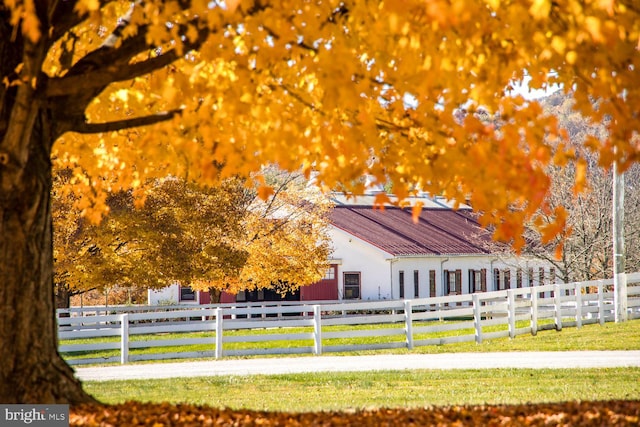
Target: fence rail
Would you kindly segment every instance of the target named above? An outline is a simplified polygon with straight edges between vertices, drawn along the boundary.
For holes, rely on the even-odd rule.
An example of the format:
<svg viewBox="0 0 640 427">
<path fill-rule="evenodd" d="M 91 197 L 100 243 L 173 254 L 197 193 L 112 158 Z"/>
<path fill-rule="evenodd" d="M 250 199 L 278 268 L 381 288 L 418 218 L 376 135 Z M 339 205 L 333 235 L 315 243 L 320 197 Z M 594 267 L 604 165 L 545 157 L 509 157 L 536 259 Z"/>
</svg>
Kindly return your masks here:
<svg viewBox="0 0 640 427">
<path fill-rule="evenodd" d="M 607 290 L 614 282 L 610 279 L 595 281 L 548 285 L 455 296 L 417 299 L 362 302 L 317 301 L 313 302 L 275 302 L 194 306 L 161 306 L 72 308 L 58 311 L 59 350 L 70 364 L 81 364 L 115 362 L 125 363 L 142 360 L 306 353 L 319 355 L 323 353 L 395 348 L 411 349 L 421 346 L 473 341 L 479 343 L 491 339 L 536 333 L 544 329 L 560 329 L 614 320 L 613 292 Z M 628 274 L 628 319 L 640 318 L 640 273 Z M 587 289 L 598 290 L 587 294 Z"/>
</svg>

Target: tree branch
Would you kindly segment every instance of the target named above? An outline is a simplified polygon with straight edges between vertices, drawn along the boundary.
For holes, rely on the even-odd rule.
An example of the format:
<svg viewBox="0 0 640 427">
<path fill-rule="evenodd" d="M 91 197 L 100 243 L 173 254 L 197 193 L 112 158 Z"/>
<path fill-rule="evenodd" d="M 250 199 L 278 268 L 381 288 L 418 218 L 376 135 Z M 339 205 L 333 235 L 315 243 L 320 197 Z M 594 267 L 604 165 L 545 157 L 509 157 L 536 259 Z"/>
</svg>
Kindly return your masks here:
<svg viewBox="0 0 640 427">
<path fill-rule="evenodd" d="M 91 134 L 128 129 L 136 127 L 152 125 L 170 120 L 182 111 L 181 109 L 176 109 L 171 111 L 159 113 L 151 115 L 134 118 L 102 123 L 90 123 L 78 121 L 72 121 L 62 125 L 65 131 L 69 131 L 84 134 Z"/>
<path fill-rule="evenodd" d="M 123 67 L 112 65 L 107 68 L 81 74 L 68 74 L 60 78 L 51 78 L 46 82 L 44 95 L 49 98 L 68 96 L 90 92 L 97 90 L 102 91 L 105 87 L 111 83 L 129 80 L 147 74 L 164 67 L 175 61 L 179 58 L 174 48 L 166 53 L 152 58 Z"/>
<path fill-rule="evenodd" d="M 88 54 L 74 64 L 64 77 L 48 79 L 45 84 L 44 95 L 48 98 L 65 97 L 74 96 L 74 102 L 81 107 L 85 106 L 111 83 L 129 80 L 163 68 L 181 58 L 182 54 L 175 48 L 171 49 L 145 60 L 130 64 L 131 60 L 137 55 L 155 48 L 147 44 L 146 37 L 149 26 L 140 26 L 136 35 L 122 41 L 119 47 L 114 47 L 121 36 L 123 30 L 129 22 L 129 15 L 133 12 L 132 8 L 101 46 Z M 199 29 L 197 38 L 193 41 L 187 41 L 183 43 L 183 50 L 187 51 L 199 48 L 209 35 L 216 31 L 205 26 Z M 180 33 L 186 33 L 189 25 L 198 25 L 200 18 L 196 16 L 187 23 L 180 25 Z M 65 103 L 64 99 L 55 101 Z M 163 52 L 158 47 L 156 51 Z"/>
<path fill-rule="evenodd" d="M 319 49 L 309 45 L 303 40 L 293 41 L 288 42 L 293 46 L 296 46 L 308 51 L 318 54 L 319 53 Z M 275 40 L 281 41 L 281 37 L 273 30 L 265 24 L 261 24 L 262 27 L 267 33 L 270 36 Z"/>
<path fill-rule="evenodd" d="M 52 31 L 49 40 L 49 46 L 62 37 L 74 27 L 82 22 L 87 18 L 86 15 L 80 15 L 75 9 L 78 0 L 55 0 L 50 3 L 48 14 L 49 25 L 56 24 L 52 27 Z M 112 0 L 100 0 L 100 8 L 114 1 Z"/>
</svg>

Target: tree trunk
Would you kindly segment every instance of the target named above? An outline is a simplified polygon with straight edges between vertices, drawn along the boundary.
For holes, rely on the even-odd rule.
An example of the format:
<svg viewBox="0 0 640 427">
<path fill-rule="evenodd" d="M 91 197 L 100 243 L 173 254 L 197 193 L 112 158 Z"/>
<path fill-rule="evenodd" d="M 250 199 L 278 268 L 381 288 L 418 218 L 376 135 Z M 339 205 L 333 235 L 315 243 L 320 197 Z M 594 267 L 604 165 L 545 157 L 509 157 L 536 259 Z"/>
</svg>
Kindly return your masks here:
<svg viewBox="0 0 640 427">
<path fill-rule="evenodd" d="M 94 401 L 83 389 L 72 370 L 59 355 L 57 348 L 57 328 L 55 316 L 53 273 L 52 220 L 50 208 L 50 195 L 52 182 L 50 153 L 54 137 L 50 130 L 53 124 L 48 111 L 40 106 L 34 88 L 29 83 L 0 88 L 0 342 L 0 403 L 77 403 Z M 38 71 L 44 57 L 45 47 L 31 43 L 28 50 L 18 31 L 14 34 L 7 24 L 7 11 L 0 8 L 0 76 L 9 76 L 14 79 L 13 71 L 19 63 Z"/>
<path fill-rule="evenodd" d="M 57 351 L 57 327 L 55 317 L 53 274 L 52 223 L 50 210 L 51 168 L 48 149 L 51 145 L 44 141 L 42 132 L 33 132 L 30 141 L 29 158 L 13 188 L 8 191 L 3 185 L 0 195 L 0 282 L 0 342 L 6 343 L 0 347 L 1 372 L 0 389 L 0 401 L 4 403 L 25 403 L 84 402 L 92 400 L 82 389 L 71 368 L 66 364 Z M 11 175 L 11 171 L 2 170 L 2 174 Z"/>
<path fill-rule="evenodd" d="M 222 291 L 220 289 L 214 288 L 209 288 L 210 299 L 210 303 L 212 304 L 216 304 L 220 303 Z"/>
<path fill-rule="evenodd" d="M 1 371 L 0 390 L 0 401 L 4 403 L 27 403 L 81 402 L 92 400 L 82 389 L 71 368 L 66 364 L 57 351 L 57 328 L 55 315 L 53 276 L 52 225 L 50 208 L 51 168 L 48 149 L 49 144 L 42 140 L 42 132 L 33 132 L 30 140 L 29 159 L 14 183 L 15 187 L 8 190 L 3 186 L 0 191 L 0 284 L 0 342 L 4 343 L 0 348 Z M 10 170 L 1 170 L 2 175 L 13 175 Z"/>
<path fill-rule="evenodd" d="M 55 309 L 68 309 L 70 306 L 70 302 L 71 292 L 67 284 L 60 283 L 54 286 L 55 304 Z"/>
</svg>

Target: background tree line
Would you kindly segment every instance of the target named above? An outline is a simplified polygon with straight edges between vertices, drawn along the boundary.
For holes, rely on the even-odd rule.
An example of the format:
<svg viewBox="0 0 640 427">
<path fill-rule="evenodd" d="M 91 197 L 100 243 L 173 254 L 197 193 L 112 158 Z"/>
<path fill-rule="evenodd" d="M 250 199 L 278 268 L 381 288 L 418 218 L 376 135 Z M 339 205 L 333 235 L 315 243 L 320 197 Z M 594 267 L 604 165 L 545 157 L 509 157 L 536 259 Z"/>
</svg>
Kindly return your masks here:
<svg viewBox="0 0 640 427">
<path fill-rule="evenodd" d="M 572 97 L 560 92 L 543 98 L 541 104 L 545 111 L 555 116 L 562 128 L 566 129 L 571 148 L 584 160 L 584 165 L 570 164 L 563 168 L 549 166 L 548 171 L 553 183 L 549 195 L 549 210 L 540 212 L 540 222 L 537 226 L 531 224 L 527 227 L 525 253 L 544 259 L 554 265 L 557 277 L 566 282 L 608 278 L 613 276 L 613 232 L 612 228 L 613 208 L 612 194 L 613 178 L 611 169 L 601 168 L 597 154 L 587 148 L 585 144 L 589 138 L 604 140 L 608 137 L 605 124 L 591 122 L 575 109 L 575 102 Z M 626 248 L 626 271 L 640 271 L 640 167 L 635 163 L 625 173 L 625 215 L 624 232 Z M 543 237 L 539 225 L 547 225 L 552 221 L 545 212 L 555 211 L 556 207 L 563 207 L 567 213 L 566 222 L 572 232 L 563 236 L 556 235 L 553 239 L 548 240 Z M 579 192 L 575 189 L 576 174 L 585 174 L 588 184 L 587 191 Z M 563 249 L 559 258 L 556 249 L 559 245 Z"/>
</svg>

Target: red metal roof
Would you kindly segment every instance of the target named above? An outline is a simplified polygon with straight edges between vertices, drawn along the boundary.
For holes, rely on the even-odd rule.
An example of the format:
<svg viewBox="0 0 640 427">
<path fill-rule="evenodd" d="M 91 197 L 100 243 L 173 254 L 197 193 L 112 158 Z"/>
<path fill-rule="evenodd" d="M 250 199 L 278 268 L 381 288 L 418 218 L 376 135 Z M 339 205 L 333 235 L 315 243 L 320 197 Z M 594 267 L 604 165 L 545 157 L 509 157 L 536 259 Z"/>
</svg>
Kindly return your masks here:
<svg viewBox="0 0 640 427">
<path fill-rule="evenodd" d="M 457 210 L 435 208 L 422 210 L 418 222 L 413 221 L 411 210 L 388 206 L 384 210 L 374 209 L 370 206 L 358 206 L 336 205 L 331 214 L 331 224 L 360 239 L 369 243 L 394 256 L 421 255 L 474 254 L 486 254 L 491 240 L 489 234 L 481 228 L 470 210 Z"/>
</svg>

